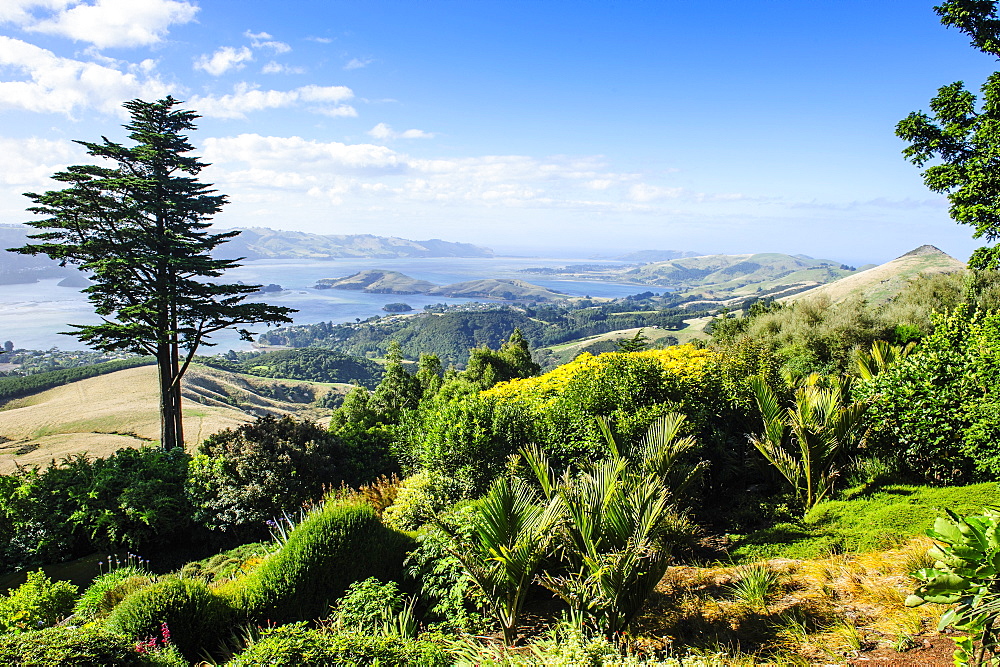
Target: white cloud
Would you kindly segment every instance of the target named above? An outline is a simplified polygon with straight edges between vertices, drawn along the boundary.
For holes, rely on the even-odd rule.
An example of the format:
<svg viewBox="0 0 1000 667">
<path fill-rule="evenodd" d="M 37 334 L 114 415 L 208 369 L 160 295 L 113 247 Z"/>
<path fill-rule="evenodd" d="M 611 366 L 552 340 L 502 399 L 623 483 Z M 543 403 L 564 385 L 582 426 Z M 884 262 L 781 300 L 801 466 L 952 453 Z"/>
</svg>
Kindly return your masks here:
<svg viewBox="0 0 1000 667">
<path fill-rule="evenodd" d="M 391 127 L 384 123 L 379 123 L 366 133 L 378 140 L 382 141 L 400 138 L 406 139 L 425 138 L 431 138 L 436 135 L 432 133 L 417 129 L 411 129 L 400 132 L 394 131 Z"/>
<path fill-rule="evenodd" d="M 305 68 L 286 65 L 278 63 L 275 61 L 269 61 L 260 71 L 265 74 L 304 74 Z"/>
<path fill-rule="evenodd" d="M 194 19 L 200 7 L 183 0 L 95 0 L 91 3 L 85 2 L 58 3 L 52 0 L 42 3 L 30 3 L 36 6 L 63 5 L 54 16 L 45 19 L 21 22 L 26 30 L 63 36 L 78 41 L 89 42 L 99 48 L 145 46 L 157 43 L 163 39 L 171 25 L 187 23 Z M 14 0 L 20 3 L 22 13 L 29 5 L 21 0 Z"/>
<path fill-rule="evenodd" d="M 7 22 L 22 25 L 36 21 L 33 10 L 39 9 L 51 11 L 59 10 L 70 4 L 71 0 L 4 0 L 0 5 L 0 23 Z"/>
<path fill-rule="evenodd" d="M 254 169 L 317 175 L 321 173 L 352 173 L 362 171 L 398 172 L 404 165 L 404 158 L 387 147 L 368 144 L 346 144 L 338 142 L 319 142 L 298 137 L 277 137 L 254 134 L 244 134 L 233 137 L 205 139 L 205 159 L 215 165 L 251 165 Z"/>
<path fill-rule="evenodd" d="M 0 137 L 0 153 L 5 157 L 0 162 L 0 184 L 37 189 L 50 188 L 54 185 L 47 179 L 54 173 L 73 163 L 93 162 L 94 158 L 87 156 L 84 149 L 77 144 L 67 141 L 60 141 L 37 138 L 26 138 L 20 139 Z"/>
<path fill-rule="evenodd" d="M 286 43 L 273 40 L 271 35 L 266 32 L 254 33 L 248 29 L 243 35 L 251 40 L 252 47 L 256 49 L 266 48 L 271 50 L 276 53 L 284 53 L 291 51 L 291 47 Z"/>
<path fill-rule="evenodd" d="M 364 68 L 374 61 L 371 59 L 363 59 L 353 58 L 347 63 L 343 66 L 343 70 L 350 70 Z"/>
<path fill-rule="evenodd" d="M 0 81 L 0 109 L 21 109 L 34 112 L 60 113 L 71 117 L 77 109 L 94 108 L 107 113 L 122 114 L 121 103 L 132 98 L 155 99 L 168 95 L 169 87 L 156 76 L 154 61 L 147 61 L 121 69 L 100 64 L 59 57 L 47 50 L 17 39 L 0 36 L 0 66 L 8 66 L 22 73 L 25 79 Z"/>
<path fill-rule="evenodd" d="M 243 82 L 236 86 L 232 94 L 218 96 L 214 95 L 194 96 L 189 100 L 191 107 L 197 109 L 203 116 L 223 118 L 245 118 L 247 113 L 255 111 L 293 107 L 303 103 L 323 103 L 322 106 L 311 105 L 306 108 L 313 112 L 333 116 L 354 116 L 357 112 L 351 107 L 340 103 L 354 96 L 349 88 L 341 86 L 306 86 L 287 91 L 261 90 Z"/>
<path fill-rule="evenodd" d="M 253 55 L 250 49 L 244 46 L 239 49 L 232 47 L 221 47 L 211 55 L 205 54 L 200 56 L 195 62 L 194 68 L 202 70 L 214 76 L 219 76 L 230 70 L 243 68 L 246 62 L 253 60 Z"/>
<path fill-rule="evenodd" d="M 600 158 L 551 158 L 542 160 L 527 156 L 507 155 L 451 159 L 418 159 L 380 145 L 314 141 L 296 137 L 269 137 L 252 134 L 206 140 L 204 158 L 213 165 L 207 177 L 236 198 L 264 189 L 272 193 L 284 189 L 289 202 L 306 195 L 338 205 L 352 204 L 365 206 L 430 202 L 454 205 L 471 203 L 486 206 L 587 208 L 605 210 L 617 207 L 631 210 L 634 205 L 611 201 L 595 201 L 593 197 L 583 195 L 589 181 L 605 179 L 616 183 L 635 179 L 635 175 L 603 172 Z"/>
<path fill-rule="evenodd" d="M 313 41 L 319 43 L 328 44 L 333 42 L 333 39 L 329 38 L 323 37 L 310 36 L 305 38 L 309 41 Z"/>
<path fill-rule="evenodd" d="M 681 197 L 685 190 L 680 187 L 665 187 L 655 186 L 643 183 L 639 183 L 632 186 L 629 191 L 629 198 L 634 201 L 644 203 L 664 199 L 675 199 Z"/>
</svg>

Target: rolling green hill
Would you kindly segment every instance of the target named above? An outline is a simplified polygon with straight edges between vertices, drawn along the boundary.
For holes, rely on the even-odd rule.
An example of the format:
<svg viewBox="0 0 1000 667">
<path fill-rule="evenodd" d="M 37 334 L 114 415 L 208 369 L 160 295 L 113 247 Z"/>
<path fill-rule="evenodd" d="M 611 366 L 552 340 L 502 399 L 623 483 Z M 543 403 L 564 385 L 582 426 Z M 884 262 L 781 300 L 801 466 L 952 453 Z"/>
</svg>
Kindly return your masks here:
<svg viewBox="0 0 1000 667">
<path fill-rule="evenodd" d="M 517 301 L 551 302 L 569 299 L 567 295 L 557 291 L 515 279 L 483 279 L 456 283 L 427 290 L 427 294 L 458 298 L 480 298 Z"/>
<path fill-rule="evenodd" d="M 437 239 L 415 241 L 394 237 L 382 237 L 371 235 L 324 235 L 264 228 L 240 229 L 241 234 L 219 248 L 227 257 L 238 256 L 248 259 L 314 259 L 346 257 L 396 258 L 409 257 L 492 257 L 494 253 L 490 249 L 466 243 L 447 242 Z"/>
<path fill-rule="evenodd" d="M 733 255 L 710 255 L 651 263 L 623 272 L 622 277 L 632 282 L 648 285 L 675 287 L 681 291 L 699 289 L 714 292 L 756 292 L 757 288 L 770 289 L 780 286 L 814 285 L 838 279 L 853 273 L 852 269 L 832 260 L 814 259 L 802 255 L 794 256 L 778 253 L 760 253 Z"/>
</svg>

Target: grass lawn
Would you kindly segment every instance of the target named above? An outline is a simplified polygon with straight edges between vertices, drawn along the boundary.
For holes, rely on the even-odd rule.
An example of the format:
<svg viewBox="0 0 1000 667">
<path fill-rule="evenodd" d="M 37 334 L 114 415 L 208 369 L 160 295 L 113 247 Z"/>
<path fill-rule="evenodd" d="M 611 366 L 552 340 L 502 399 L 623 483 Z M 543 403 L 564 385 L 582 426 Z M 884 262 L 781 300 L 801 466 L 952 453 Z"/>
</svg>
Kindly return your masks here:
<svg viewBox="0 0 1000 667">
<path fill-rule="evenodd" d="M 782 523 L 754 533 L 735 537 L 736 548 L 731 553 L 735 562 L 745 562 L 774 558 L 814 558 L 834 553 L 862 552 L 892 548 L 923 534 L 947 508 L 961 515 L 980 513 L 985 507 L 1000 505 L 1000 484 L 993 482 L 967 486 L 941 487 L 891 485 L 874 488 L 855 488 L 844 492 L 841 499 L 822 502 L 807 514 L 801 523 Z"/>
</svg>

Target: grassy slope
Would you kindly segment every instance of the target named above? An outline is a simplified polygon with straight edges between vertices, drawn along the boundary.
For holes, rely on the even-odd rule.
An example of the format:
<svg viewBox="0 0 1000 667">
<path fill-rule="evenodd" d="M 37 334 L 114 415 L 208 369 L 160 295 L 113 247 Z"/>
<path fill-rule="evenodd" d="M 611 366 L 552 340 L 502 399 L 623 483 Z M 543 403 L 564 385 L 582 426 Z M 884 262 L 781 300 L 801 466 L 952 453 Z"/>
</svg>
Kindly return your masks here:
<svg viewBox="0 0 1000 667">
<path fill-rule="evenodd" d="M 829 298 L 832 303 L 842 301 L 853 295 L 859 294 L 870 302 L 884 302 L 899 292 L 904 285 L 920 274 L 951 272 L 965 270 L 965 264 L 931 246 L 925 246 L 884 264 L 780 300 L 794 301 L 819 297 Z"/>
<path fill-rule="evenodd" d="M 104 456 L 122 447 L 149 445 L 159 438 L 158 398 L 155 366 L 147 366 L 117 372 L 76 382 L 8 402 L 0 408 L 0 473 L 9 473 L 17 463 L 24 464 L 43 463 L 85 450 L 96 456 Z M 302 411 L 306 405 L 269 399 L 260 390 L 277 384 L 307 386 L 315 398 L 331 390 L 332 385 L 291 380 L 273 380 L 230 373 L 204 367 L 192 367 L 184 380 L 185 429 L 188 442 L 193 446 L 212 433 L 250 421 L 257 414 L 288 414 Z M 242 409 L 234 407 L 226 401 L 232 398 L 237 399 Z"/>
</svg>

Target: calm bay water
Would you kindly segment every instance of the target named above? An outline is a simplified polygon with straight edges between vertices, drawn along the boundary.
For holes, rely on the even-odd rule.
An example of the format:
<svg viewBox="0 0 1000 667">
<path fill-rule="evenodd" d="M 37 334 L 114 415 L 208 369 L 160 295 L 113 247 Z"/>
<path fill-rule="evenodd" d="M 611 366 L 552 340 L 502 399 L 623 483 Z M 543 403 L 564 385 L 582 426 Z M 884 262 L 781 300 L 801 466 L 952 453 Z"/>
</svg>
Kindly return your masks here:
<svg viewBox="0 0 1000 667">
<path fill-rule="evenodd" d="M 621 297 L 643 291 L 642 286 L 586 281 L 563 281 L 517 273 L 519 269 L 542 266 L 553 267 L 582 263 L 597 264 L 596 260 L 501 257 L 491 258 L 345 259 L 317 261 L 285 260 L 256 260 L 228 273 L 227 280 L 256 284 L 279 283 L 286 291 L 264 294 L 250 299 L 298 309 L 293 315 L 295 325 L 324 321 L 345 322 L 386 314 L 381 308 L 388 302 L 405 302 L 418 311 L 428 304 L 469 302 L 473 299 L 450 299 L 438 296 L 369 294 L 343 290 L 316 290 L 311 287 L 320 279 L 344 277 L 365 269 L 393 270 L 441 285 L 483 278 L 518 278 L 575 296 Z M 69 329 L 68 324 L 91 324 L 100 321 L 79 289 L 58 286 L 59 279 L 47 279 L 32 284 L 0 285 L 0 342 L 11 339 L 19 349 L 83 349 L 74 337 L 58 334 Z M 231 332 L 222 332 L 212 339 L 219 344 L 213 351 L 250 349 L 250 345 Z M 260 324 L 253 331 L 262 332 L 267 328 Z"/>
</svg>

